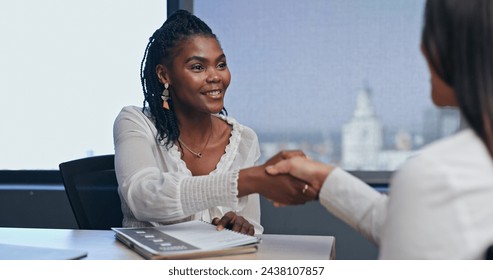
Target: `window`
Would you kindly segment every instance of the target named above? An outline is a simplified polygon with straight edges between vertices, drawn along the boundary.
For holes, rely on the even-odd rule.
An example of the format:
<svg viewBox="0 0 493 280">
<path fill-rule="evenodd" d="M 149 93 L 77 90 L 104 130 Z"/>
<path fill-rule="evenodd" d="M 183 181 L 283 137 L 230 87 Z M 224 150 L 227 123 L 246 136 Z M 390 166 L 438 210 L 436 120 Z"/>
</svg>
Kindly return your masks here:
<svg viewBox="0 0 493 280">
<path fill-rule="evenodd" d="M 0 58 L 0 132 L 0 170 L 20 170 L 31 169 L 56 170 L 60 162 L 91 155 L 113 153 L 112 125 L 115 118 L 122 107 L 131 104 L 140 105 L 143 99 L 139 76 L 140 63 L 148 39 L 166 18 L 166 0 L 136 1 L 130 0 L 112 1 L 86 0 L 82 1 L 36 0 L 0 1 L 0 32 L 2 39 Z"/>
<path fill-rule="evenodd" d="M 428 70 L 419 48 L 425 0 L 385 0 L 377 1 L 355 0 L 315 0 L 309 1 L 287 0 L 228 0 L 194 1 L 193 11 L 211 27 L 218 37 L 226 54 L 232 75 L 232 81 L 226 97 L 226 107 L 230 115 L 257 132 L 261 145 L 263 161 L 282 149 L 302 149 L 312 158 L 328 163 L 337 164 L 348 170 L 394 170 L 408 157 L 425 144 L 456 131 L 459 126 L 459 112 L 451 109 L 436 110 L 431 102 Z"/>
<path fill-rule="evenodd" d="M 218 36 L 226 53 L 233 78 L 226 100 L 226 106 L 231 116 L 255 130 L 261 142 L 263 161 L 281 149 L 302 149 L 315 159 L 355 170 L 392 170 L 408 156 L 427 143 L 454 132 L 458 125 L 458 112 L 450 109 L 436 110 L 430 102 L 427 68 L 419 50 L 419 44 L 424 0 L 384 0 L 376 1 L 354 0 L 314 0 L 308 1 L 286 0 L 234 0 L 182 1 L 174 0 L 169 2 L 183 8 L 193 7 L 194 12 L 208 23 Z M 0 102 L 3 106 L 0 112 L 0 170 L 22 170 L 29 169 L 56 170 L 60 162 L 76 158 L 113 152 L 112 133 L 113 120 L 124 105 L 141 105 L 142 97 L 138 71 L 146 42 L 152 31 L 162 24 L 166 14 L 166 0 L 146 1 L 145 5 L 135 1 L 95 1 L 20 0 L 0 2 L 0 30 L 4 41 L 0 55 Z"/>
</svg>

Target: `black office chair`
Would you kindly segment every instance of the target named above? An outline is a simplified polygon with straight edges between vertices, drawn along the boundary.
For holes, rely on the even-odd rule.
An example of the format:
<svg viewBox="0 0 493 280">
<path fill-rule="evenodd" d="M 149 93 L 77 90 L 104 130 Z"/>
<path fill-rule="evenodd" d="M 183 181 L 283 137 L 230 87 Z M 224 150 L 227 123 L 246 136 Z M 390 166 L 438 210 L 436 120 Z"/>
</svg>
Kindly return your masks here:
<svg viewBox="0 0 493 280">
<path fill-rule="evenodd" d="M 107 230 L 113 227 L 121 227 L 123 216 L 121 209 L 121 202 L 117 191 L 118 185 L 115 174 L 114 165 L 114 155 L 105 155 L 79 159 L 62 163 L 59 166 L 65 189 L 79 228 L 82 229 L 94 229 Z"/>
<path fill-rule="evenodd" d="M 489 246 L 486 252 L 486 254 L 485 259 L 488 260 L 493 260 L 493 245 Z"/>
</svg>

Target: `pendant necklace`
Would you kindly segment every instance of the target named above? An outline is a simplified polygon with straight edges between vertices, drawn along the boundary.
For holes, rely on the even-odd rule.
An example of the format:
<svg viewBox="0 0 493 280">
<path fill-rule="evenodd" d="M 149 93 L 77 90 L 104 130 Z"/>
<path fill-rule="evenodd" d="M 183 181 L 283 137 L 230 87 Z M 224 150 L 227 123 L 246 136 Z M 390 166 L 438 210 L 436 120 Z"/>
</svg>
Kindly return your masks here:
<svg viewBox="0 0 493 280">
<path fill-rule="evenodd" d="M 180 137 L 178 139 L 179 143 L 187 150 L 197 158 L 201 159 L 203 155 L 202 153 L 206 148 L 212 135 L 212 124 L 211 126 L 211 132 L 208 137 L 204 146 L 201 151 L 197 152 L 195 152 L 190 148 L 186 145 Z"/>
</svg>

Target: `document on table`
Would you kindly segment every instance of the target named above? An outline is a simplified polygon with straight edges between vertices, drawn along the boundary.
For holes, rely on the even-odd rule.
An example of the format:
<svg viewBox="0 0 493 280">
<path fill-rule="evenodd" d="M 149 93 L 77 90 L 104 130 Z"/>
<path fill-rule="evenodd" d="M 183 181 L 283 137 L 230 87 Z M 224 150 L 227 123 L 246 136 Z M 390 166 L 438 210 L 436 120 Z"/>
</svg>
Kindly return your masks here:
<svg viewBox="0 0 493 280">
<path fill-rule="evenodd" d="M 202 221 L 191 221 L 187 222 L 156 227 L 134 228 L 112 228 L 115 233 L 118 240 L 148 259 L 185 259 L 237 254 L 253 253 L 257 251 L 257 246 L 260 241 L 258 237 L 246 235 L 226 229 L 221 231 L 216 230 L 216 226 Z"/>
</svg>

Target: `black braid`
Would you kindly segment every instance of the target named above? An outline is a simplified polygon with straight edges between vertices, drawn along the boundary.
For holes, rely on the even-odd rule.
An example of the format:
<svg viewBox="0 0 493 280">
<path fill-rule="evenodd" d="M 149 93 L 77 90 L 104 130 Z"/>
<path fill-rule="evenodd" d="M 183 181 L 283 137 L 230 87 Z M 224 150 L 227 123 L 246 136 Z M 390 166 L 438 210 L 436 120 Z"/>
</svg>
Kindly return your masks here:
<svg viewBox="0 0 493 280">
<path fill-rule="evenodd" d="M 174 111 L 173 101 L 169 99 L 169 110 L 163 109 L 161 95 L 164 89 L 164 85 L 160 83 L 156 73 L 156 66 L 159 64 L 171 65 L 174 54 L 173 48 L 178 45 L 181 41 L 194 36 L 204 36 L 213 38 L 217 40 L 216 36 L 204 21 L 184 10 L 178 10 L 169 17 L 164 23 L 149 39 L 141 64 L 140 74 L 142 87 L 144 95 L 143 107 L 143 111 L 145 111 L 147 103 L 157 129 L 156 140 L 161 144 L 169 148 L 176 142 L 180 134 L 179 124 Z M 220 114 L 227 114 L 224 107 Z"/>
</svg>

